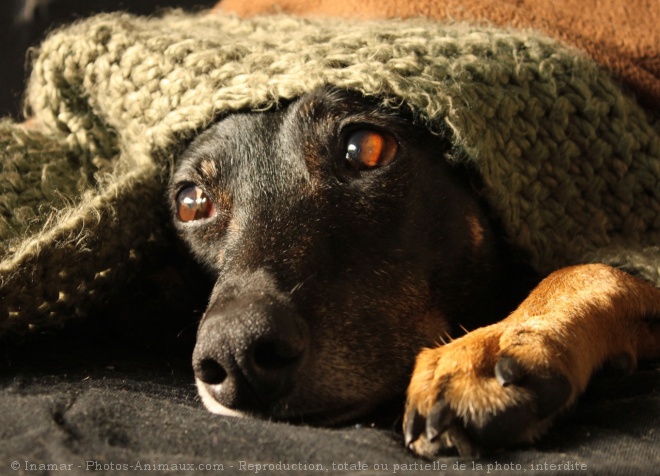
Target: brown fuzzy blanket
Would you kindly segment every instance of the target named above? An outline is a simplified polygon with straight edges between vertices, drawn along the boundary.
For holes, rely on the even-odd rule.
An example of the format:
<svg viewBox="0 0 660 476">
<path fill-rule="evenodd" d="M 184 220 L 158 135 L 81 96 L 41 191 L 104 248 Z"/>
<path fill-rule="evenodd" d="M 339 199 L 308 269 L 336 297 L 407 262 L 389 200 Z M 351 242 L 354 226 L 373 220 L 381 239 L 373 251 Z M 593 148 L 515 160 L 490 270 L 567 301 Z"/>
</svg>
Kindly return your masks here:
<svg viewBox="0 0 660 476">
<path fill-rule="evenodd" d="M 323 16 L 353 18 L 384 18 L 425 16 L 440 20 L 483 21 L 504 27 L 510 26 L 520 29 L 532 28 L 584 50 L 594 59 L 614 72 L 627 87 L 636 93 L 641 103 L 652 108 L 660 108 L 660 13 L 660 2 L 653 0 L 419 0 L 255 0 L 248 2 L 241 0 L 224 0 L 216 7 L 217 11 L 237 13 L 245 17 L 261 13 L 280 12 L 309 16 Z"/>
</svg>

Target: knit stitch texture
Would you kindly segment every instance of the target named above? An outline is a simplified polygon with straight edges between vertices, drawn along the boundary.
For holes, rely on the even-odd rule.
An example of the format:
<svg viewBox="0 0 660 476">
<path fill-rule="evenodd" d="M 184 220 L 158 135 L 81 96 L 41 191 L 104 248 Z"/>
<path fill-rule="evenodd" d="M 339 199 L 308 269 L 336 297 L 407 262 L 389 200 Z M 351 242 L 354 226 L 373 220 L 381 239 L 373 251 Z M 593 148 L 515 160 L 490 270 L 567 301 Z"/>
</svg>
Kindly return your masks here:
<svg viewBox="0 0 660 476">
<path fill-rule="evenodd" d="M 3 156 L 0 171 L 0 329 L 18 331 L 61 324 L 67 318 L 84 314 L 110 289 L 119 289 L 139 268 L 142 256 L 157 252 L 167 222 L 164 186 L 181 146 L 219 117 L 236 110 L 269 108 L 328 84 L 380 99 L 388 107 L 406 109 L 431 130 L 450 135 L 457 152 L 449 159 L 470 161 L 483 176 L 483 195 L 501 219 L 510 241 L 528 255 L 533 266 L 542 273 L 579 260 L 587 252 L 610 245 L 657 245 L 660 241 L 660 126 L 597 65 L 584 55 L 536 33 L 420 20 L 393 20 L 366 22 L 307 20 L 277 16 L 250 19 L 172 12 L 151 19 L 120 14 L 96 16 L 52 34 L 41 47 L 28 88 L 28 108 L 40 126 L 39 132 L 4 121 L 0 126 Z"/>
</svg>

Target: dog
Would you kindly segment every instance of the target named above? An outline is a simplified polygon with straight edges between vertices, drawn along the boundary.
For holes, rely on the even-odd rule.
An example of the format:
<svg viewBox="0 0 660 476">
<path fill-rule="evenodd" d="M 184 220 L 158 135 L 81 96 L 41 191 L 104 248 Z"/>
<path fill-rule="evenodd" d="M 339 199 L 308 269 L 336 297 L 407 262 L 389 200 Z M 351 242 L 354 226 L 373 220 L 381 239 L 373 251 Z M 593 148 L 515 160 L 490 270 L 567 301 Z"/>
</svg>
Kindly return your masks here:
<svg viewBox="0 0 660 476">
<path fill-rule="evenodd" d="M 180 158 L 168 190 L 176 231 L 216 281 L 198 331 L 192 363 L 201 400 L 210 411 L 222 415 L 259 417 L 331 426 L 354 420 L 390 402 L 406 402 L 403 423 L 404 444 L 423 457 L 450 450 L 473 455 L 536 440 L 584 391 L 593 373 L 608 363 L 625 372 L 633 371 L 639 360 L 660 357 L 660 290 L 646 280 L 606 264 L 592 263 L 559 269 L 546 276 L 538 276 L 506 239 L 497 218 L 480 197 L 480 176 L 468 166 L 441 159 L 453 153 L 448 137 L 430 132 L 400 111 L 391 111 L 376 102 L 345 90 L 322 89 L 268 111 L 235 113 L 224 117 L 194 139 Z"/>
</svg>

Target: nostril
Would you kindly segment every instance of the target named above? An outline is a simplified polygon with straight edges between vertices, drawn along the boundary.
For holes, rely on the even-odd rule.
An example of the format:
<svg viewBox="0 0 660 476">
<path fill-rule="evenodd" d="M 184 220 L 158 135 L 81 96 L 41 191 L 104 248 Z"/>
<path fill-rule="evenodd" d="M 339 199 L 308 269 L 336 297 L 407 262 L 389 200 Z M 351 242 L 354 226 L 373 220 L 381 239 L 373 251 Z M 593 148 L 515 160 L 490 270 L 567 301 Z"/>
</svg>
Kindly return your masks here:
<svg viewBox="0 0 660 476">
<path fill-rule="evenodd" d="M 210 385 L 217 385 L 223 383 L 227 377 L 227 372 L 218 362 L 212 359 L 203 359 L 196 370 L 196 377 L 203 382 Z"/>
<path fill-rule="evenodd" d="M 263 370 L 276 370 L 291 367 L 298 361 L 301 355 L 300 351 L 285 343 L 277 342 L 262 342 L 254 348 L 254 362 L 257 367 Z"/>
</svg>

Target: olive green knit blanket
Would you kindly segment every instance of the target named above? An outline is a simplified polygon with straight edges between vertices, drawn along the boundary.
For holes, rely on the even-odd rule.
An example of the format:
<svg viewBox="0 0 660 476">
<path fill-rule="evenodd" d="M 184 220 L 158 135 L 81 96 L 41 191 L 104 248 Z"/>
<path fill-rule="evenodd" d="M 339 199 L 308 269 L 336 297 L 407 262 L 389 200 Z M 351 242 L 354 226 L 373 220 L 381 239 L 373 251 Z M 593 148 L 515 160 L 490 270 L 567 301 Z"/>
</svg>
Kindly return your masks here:
<svg viewBox="0 0 660 476">
<path fill-rule="evenodd" d="M 28 87 L 26 103 L 38 129 L 0 121 L 0 332 L 45 328 L 86 313 L 108 293 L 120 291 L 140 267 L 144 257 L 158 252 L 168 220 L 163 189 L 182 144 L 223 114 L 240 109 L 264 109 L 328 84 L 381 99 L 390 108 L 404 108 L 430 129 L 449 135 L 457 151 L 450 160 L 472 161 L 483 177 L 485 198 L 501 218 L 510 241 L 526 253 L 539 272 L 577 261 L 584 253 L 606 245 L 660 244 L 660 126 L 608 74 L 584 55 L 533 32 L 519 32 L 465 24 L 442 24 L 419 20 L 367 22 L 304 20 L 281 16 L 250 19 L 172 12 L 154 19 L 118 14 L 98 16 L 53 33 L 41 46 Z"/>
</svg>

